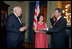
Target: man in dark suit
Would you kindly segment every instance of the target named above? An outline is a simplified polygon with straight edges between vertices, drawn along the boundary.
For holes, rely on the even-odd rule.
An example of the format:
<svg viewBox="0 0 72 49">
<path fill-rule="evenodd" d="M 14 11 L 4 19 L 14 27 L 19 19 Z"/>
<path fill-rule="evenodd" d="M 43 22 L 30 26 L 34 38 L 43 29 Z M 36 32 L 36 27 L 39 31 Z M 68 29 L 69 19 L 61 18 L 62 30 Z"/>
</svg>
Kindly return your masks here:
<svg viewBox="0 0 72 49">
<path fill-rule="evenodd" d="M 16 6 L 15 8 L 14 6 L 13 13 L 9 16 L 7 17 L 6 24 L 7 36 L 7 48 L 20 48 L 20 42 L 24 41 L 23 40 L 23 34 L 24 32 L 23 31 L 27 29 L 26 26 L 22 26 L 22 23 L 19 17 L 20 15 L 21 17 L 22 12 L 22 8 L 20 6 Z"/>
<path fill-rule="evenodd" d="M 51 18 L 50 18 L 52 26 L 54 27 L 52 28 L 48 28 L 46 29 L 49 34 L 49 31 L 52 35 L 52 41 L 51 39 L 52 45 L 51 43 L 53 49 L 54 48 L 64 48 L 65 44 L 65 37 L 66 25 L 67 22 L 66 21 L 61 14 L 62 14 L 62 10 L 60 8 L 56 8 L 53 13 Z M 55 16 L 56 20 L 54 21 L 53 17 Z"/>
</svg>

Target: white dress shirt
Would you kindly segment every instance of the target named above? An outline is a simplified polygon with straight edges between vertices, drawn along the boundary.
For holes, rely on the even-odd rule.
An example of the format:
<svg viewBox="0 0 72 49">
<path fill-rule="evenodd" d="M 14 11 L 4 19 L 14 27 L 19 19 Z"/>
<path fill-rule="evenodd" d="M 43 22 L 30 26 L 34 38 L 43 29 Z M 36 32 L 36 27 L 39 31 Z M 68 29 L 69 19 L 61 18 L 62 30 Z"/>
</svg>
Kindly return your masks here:
<svg viewBox="0 0 72 49">
<path fill-rule="evenodd" d="M 57 22 L 61 17 L 63 16 L 59 16 L 57 19 Z"/>
</svg>

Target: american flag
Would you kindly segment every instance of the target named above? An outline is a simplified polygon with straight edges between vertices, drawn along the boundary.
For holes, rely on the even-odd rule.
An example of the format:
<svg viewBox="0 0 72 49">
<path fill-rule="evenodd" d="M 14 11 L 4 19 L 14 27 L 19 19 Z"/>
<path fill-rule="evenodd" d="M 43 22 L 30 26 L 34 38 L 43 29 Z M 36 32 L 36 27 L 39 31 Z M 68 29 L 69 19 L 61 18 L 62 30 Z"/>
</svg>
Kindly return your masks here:
<svg viewBox="0 0 72 49">
<path fill-rule="evenodd" d="M 33 29 L 37 29 L 36 28 L 37 25 L 36 25 L 38 21 L 37 18 L 38 14 L 39 16 L 40 10 L 39 5 L 39 1 L 36 1 L 36 4 L 34 16 L 33 28 Z"/>
</svg>

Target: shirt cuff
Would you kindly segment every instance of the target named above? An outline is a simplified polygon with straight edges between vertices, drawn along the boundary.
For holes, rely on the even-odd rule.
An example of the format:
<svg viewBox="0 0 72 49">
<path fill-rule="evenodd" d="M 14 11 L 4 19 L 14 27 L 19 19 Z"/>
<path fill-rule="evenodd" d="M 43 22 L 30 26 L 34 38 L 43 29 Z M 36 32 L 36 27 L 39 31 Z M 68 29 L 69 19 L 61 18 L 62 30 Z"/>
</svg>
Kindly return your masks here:
<svg viewBox="0 0 72 49">
<path fill-rule="evenodd" d="M 50 28 L 47 28 L 47 32 L 49 29 Z"/>
</svg>

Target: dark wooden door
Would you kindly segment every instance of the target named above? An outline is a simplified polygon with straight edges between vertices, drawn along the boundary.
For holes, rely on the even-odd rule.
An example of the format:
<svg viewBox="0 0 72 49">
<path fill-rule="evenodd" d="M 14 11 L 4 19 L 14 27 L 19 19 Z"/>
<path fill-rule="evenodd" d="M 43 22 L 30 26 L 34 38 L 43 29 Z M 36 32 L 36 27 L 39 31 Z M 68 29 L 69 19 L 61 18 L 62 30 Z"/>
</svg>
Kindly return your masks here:
<svg viewBox="0 0 72 49">
<path fill-rule="evenodd" d="M 47 22 L 47 4 L 43 4 L 41 5 L 40 6 L 40 13 L 44 14 L 44 22 Z"/>
<path fill-rule="evenodd" d="M 0 43 L 1 41 L 1 48 L 6 48 L 7 44 L 6 43 L 6 18 L 8 15 L 8 9 L 9 5 L 5 4 L 2 0 L 2 2 L 0 2 L 1 8 L 1 12 L 0 10 L 1 14 L 1 33 L 0 31 L 1 38 Z"/>
</svg>

